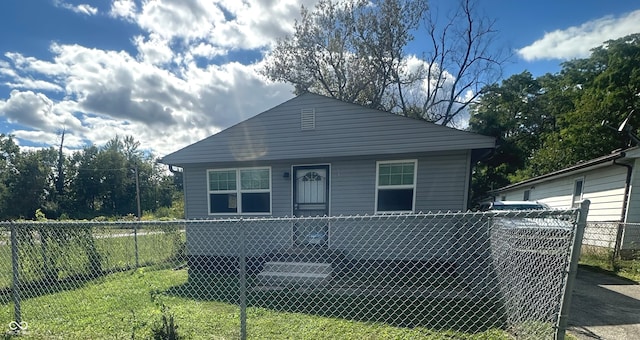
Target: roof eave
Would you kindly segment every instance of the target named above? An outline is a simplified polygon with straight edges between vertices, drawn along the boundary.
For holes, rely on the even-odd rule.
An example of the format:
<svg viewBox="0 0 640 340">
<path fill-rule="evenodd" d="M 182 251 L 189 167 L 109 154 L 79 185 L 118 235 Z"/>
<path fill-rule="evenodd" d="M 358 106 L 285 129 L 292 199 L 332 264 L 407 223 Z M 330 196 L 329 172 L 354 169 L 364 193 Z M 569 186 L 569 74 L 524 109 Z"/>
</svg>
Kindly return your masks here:
<svg viewBox="0 0 640 340">
<path fill-rule="evenodd" d="M 617 151 L 617 152 L 585 162 L 577 164 L 573 166 L 533 178 L 509 185 L 498 189 L 492 190 L 488 193 L 494 194 L 534 184 L 553 178 L 561 177 L 573 172 L 590 168 L 594 168 L 606 165 L 606 163 L 614 161 L 625 157 L 626 155 L 625 151 Z"/>
</svg>

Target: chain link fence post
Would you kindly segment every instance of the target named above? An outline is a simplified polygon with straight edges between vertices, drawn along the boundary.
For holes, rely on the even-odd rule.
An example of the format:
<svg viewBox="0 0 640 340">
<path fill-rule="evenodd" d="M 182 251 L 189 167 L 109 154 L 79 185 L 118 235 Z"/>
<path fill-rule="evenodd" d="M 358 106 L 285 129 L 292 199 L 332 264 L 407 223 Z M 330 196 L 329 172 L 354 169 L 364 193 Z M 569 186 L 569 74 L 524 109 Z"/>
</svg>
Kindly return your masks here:
<svg viewBox="0 0 640 340">
<path fill-rule="evenodd" d="M 246 268 L 246 238 L 245 223 L 243 219 L 240 219 L 239 255 L 239 291 L 240 323 L 240 340 L 246 340 L 246 335 L 247 301 L 247 291 Z"/>
<path fill-rule="evenodd" d="M 619 259 L 622 245 L 622 241 L 625 225 L 624 223 L 618 223 L 617 225 L 616 232 L 616 236 L 614 245 L 614 249 L 612 253 L 611 263 L 611 267 L 615 269 L 616 267 L 616 260 Z"/>
<path fill-rule="evenodd" d="M 10 222 L 10 240 L 11 246 L 12 268 L 12 294 L 14 305 L 14 321 L 18 331 L 22 323 L 21 311 L 20 288 L 19 266 L 18 251 L 18 245 L 16 225 L 12 222 Z"/>
<path fill-rule="evenodd" d="M 134 223 L 134 229 L 133 227 L 134 237 L 134 243 L 135 263 L 135 268 L 138 269 L 139 267 L 139 258 L 138 239 L 138 223 Z"/>
<path fill-rule="evenodd" d="M 560 313 L 559 315 L 555 338 L 557 340 L 564 340 L 568 324 L 568 320 L 571 303 L 574 284 L 576 277 L 584 233 L 586 226 L 586 221 L 590 204 L 590 200 L 583 200 L 580 205 L 577 219 L 576 228 L 571 248 L 570 259 L 565 286 L 562 299 L 560 303 Z"/>
</svg>

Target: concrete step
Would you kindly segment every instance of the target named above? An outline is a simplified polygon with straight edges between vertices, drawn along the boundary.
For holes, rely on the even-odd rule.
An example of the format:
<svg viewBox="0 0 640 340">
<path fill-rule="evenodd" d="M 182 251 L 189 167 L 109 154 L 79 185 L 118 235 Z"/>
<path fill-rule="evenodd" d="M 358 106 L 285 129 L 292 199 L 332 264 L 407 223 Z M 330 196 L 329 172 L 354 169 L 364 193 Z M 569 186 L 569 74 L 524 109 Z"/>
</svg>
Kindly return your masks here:
<svg viewBox="0 0 640 340">
<path fill-rule="evenodd" d="M 330 263 L 291 262 L 266 262 L 262 270 L 258 275 L 258 282 L 262 285 L 268 286 L 297 284 L 313 286 L 327 284 L 331 278 L 332 268 Z"/>
</svg>

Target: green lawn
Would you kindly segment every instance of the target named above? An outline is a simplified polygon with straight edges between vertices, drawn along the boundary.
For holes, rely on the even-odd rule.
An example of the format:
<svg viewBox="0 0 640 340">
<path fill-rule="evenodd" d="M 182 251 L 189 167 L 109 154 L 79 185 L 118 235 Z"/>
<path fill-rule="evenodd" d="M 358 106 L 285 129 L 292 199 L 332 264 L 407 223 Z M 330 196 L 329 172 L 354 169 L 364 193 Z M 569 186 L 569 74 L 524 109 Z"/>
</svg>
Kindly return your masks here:
<svg viewBox="0 0 640 340">
<path fill-rule="evenodd" d="M 143 268 L 135 271 L 116 273 L 78 285 L 77 289 L 47 294 L 27 299 L 22 302 L 22 318 L 30 326 L 22 339 L 145 339 L 153 337 L 152 329 L 160 324 L 163 305 L 167 307 L 166 313 L 174 316 L 180 334 L 189 339 L 237 339 L 239 335 L 239 307 L 222 299 L 212 299 L 209 291 L 186 291 L 192 287 L 185 270 L 153 270 Z M 333 317 L 326 313 L 308 313 L 269 308 L 262 301 L 252 301 L 247 313 L 247 330 L 249 339 L 406 339 L 429 338 L 464 339 L 511 339 L 501 330 L 489 329 L 482 333 L 472 334 L 443 330 L 431 330 L 425 327 L 399 327 L 384 323 Z M 0 325 L 8 325 L 13 318 L 13 305 L 5 302 L 0 310 Z M 183 295 L 199 296 L 199 299 L 189 298 Z"/>
</svg>

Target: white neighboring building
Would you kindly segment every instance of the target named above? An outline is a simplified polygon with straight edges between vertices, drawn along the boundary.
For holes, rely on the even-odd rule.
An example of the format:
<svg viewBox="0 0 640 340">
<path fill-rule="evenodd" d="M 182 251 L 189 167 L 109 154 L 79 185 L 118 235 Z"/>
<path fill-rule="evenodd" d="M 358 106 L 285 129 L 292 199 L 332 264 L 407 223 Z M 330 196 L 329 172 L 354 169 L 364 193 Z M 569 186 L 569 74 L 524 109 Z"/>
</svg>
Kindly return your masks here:
<svg viewBox="0 0 640 340">
<path fill-rule="evenodd" d="M 614 231 L 606 235 L 599 235 L 595 238 L 588 229 L 585 235 L 585 243 L 594 245 L 607 246 L 613 248 L 615 244 L 621 247 L 617 249 L 635 250 L 640 249 L 640 227 L 632 225 L 640 222 L 640 148 L 635 147 L 616 151 L 608 155 L 587 161 L 564 169 L 507 186 L 493 191 L 493 195 L 496 200 L 522 200 L 537 201 L 547 204 L 552 208 L 563 209 L 574 207 L 583 199 L 589 199 L 591 203 L 587 220 L 591 226 L 596 224 L 603 225 L 607 222 L 615 229 L 619 223 L 628 223 L 626 230 Z M 591 238 L 598 241 L 593 243 Z"/>
</svg>

